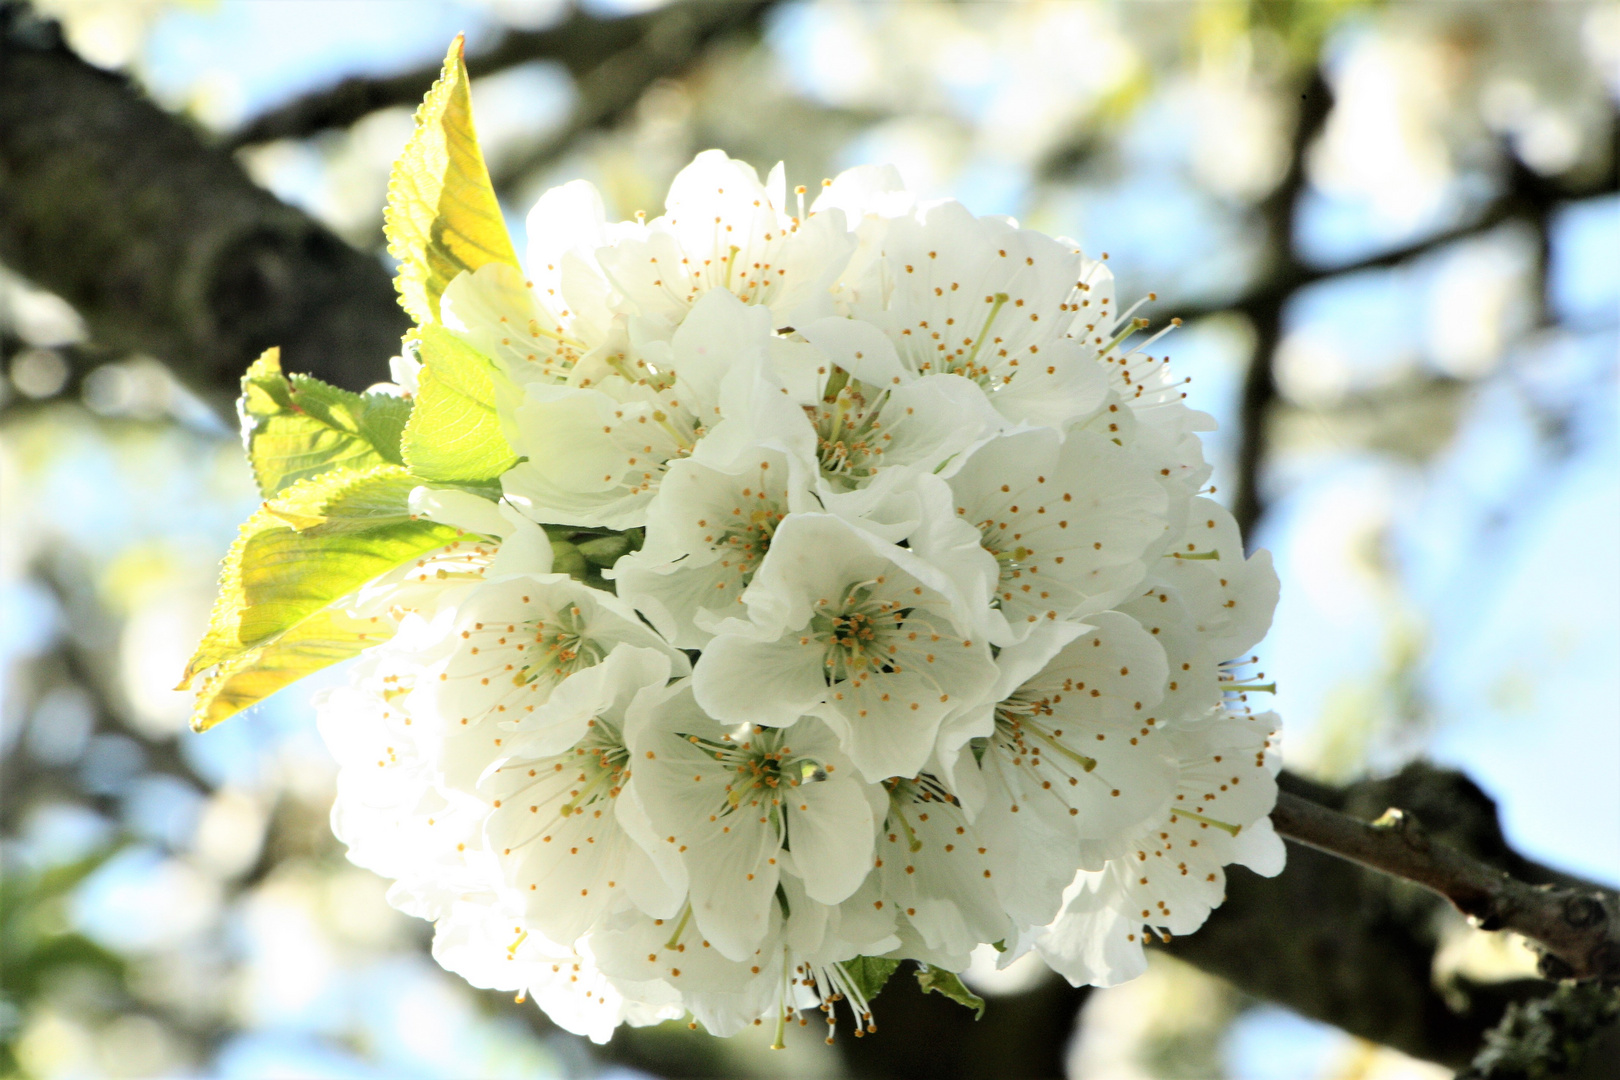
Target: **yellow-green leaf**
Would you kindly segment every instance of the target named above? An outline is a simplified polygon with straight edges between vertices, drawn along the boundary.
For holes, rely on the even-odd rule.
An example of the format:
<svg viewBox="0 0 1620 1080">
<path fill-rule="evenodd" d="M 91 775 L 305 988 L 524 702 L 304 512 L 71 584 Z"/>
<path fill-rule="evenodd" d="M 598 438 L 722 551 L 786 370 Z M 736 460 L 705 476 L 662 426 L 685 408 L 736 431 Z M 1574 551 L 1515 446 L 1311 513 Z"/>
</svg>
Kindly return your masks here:
<svg viewBox="0 0 1620 1080">
<path fill-rule="evenodd" d="M 386 525 L 396 525 L 410 520 L 409 495 L 421 482 L 402 467 L 386 465 L 363 471 L 347 470 L 298 484 L 263 505 L 264 509 L 306 536 L 363 531 Z"/>
<path fill-rule="evenodd" d="M 220 588 L 207 632 L 185 671 L 182 688 L 217 663 L 235 667 L 242 654 L 266 645 L 386 571 L 458 538 L 458 530 L 432 522 L 411 520 L 405 501 L 413 484 L 402 469 L 385 467 L 365 472 L 343 471 L 300 482 L 279 498 L 265 504 L 243 526 L 222 567 Z"/>
<path fill-rule="evenodd" d="M 471 108 L 469 80 L 463 57 L 463 38 L 459 35 L 450 46 L 441 75 L 417 110 L 415 130 L 390 175 L 384 230 L 390 253 L 400 262 L 396 283 L 403 307 L 420 325 L 439 321 L 439 301 L 448 283 L 463 271 L 470 271 L 492 261 L 519 267 L 476 137 Z"/>
<path fill-rule="evenodd" d="M 431 325 L 420 328 L 419 344 L 421 361 L 415 407 L 402 439 L 402 456 L 414 474 L 426 480 L 449 483 L 486 481 L 497 478 L 519 461 L 503 434 L 495 408 L 494 369 L 490 360 L 442 326 Z"/>
<path fill-rule="evenodd" d="M 394 622 L 380 617 L 357 618 L 338 608 L 326 608 L 308 617 L 276 637 L 221 664 L 200 686 L 191 725 L 196 731 L 204 731 L 297 680 L 351 656 L 392 636 Z"/>
<path fill-rule="evenodd" d="M 409 399 L 379 393 L 353 394 L 304 375 L 284 376 L 279 361 L 279 349 L 272 348 L 263 353 L 244 375 L 238 409 L 246 450 L 261 493 L 269 499 L 298 481 L 343 468 L 363 469 L 401 462 L 400 439 L 413 405 Z"/>
</svg>

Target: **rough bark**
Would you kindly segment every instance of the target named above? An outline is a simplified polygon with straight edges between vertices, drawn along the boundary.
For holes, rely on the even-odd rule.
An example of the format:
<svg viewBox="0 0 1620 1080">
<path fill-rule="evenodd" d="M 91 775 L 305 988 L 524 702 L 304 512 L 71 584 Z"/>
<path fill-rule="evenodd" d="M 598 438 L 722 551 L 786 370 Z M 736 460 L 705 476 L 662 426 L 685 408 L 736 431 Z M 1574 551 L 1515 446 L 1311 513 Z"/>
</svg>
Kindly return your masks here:
<svg viewBox="0 0 1620 1080">
<path fill-rule="evenodd" d="M 241 371 L 267 346 L 281 345 L 286 365 L 353 389 L 387 377 L 387 363 L 408 323 L 396 304 L 388 273 L 376 257 L 356 251 L 308 216 L 256 186 L 228 153 L 207 146 L 194 128 L 150 102 L 127 78 L 91 67 L 63 46 L 54 24 L 40 20 L 22 5 L 0 7 L 0 261 L 69 301 L 85 319 L 95 342 L 113 353 L 143 352 L 165 360 L 188 387 L 214 402 L 234 397 Z"/>
<path fill-rule="evenodd" d="M 1568 1077 L 1581 1073 L 1597 1077 L 1602 1069 L 1612 1068 L 1620 1053 L 1615 1022 L 1620 1018 L 1620 991 L 1611 986 L 1587 983 L 1562 985 L 1552 996 L 1529 1003 L 1510 1007 L 1500 1025 L 1487 1034 L 1485 1045 L 1466 1069 L 1459 1073 L 1458 1080 L 1539 1080 L 1550 1077 Z"/>
</svg>

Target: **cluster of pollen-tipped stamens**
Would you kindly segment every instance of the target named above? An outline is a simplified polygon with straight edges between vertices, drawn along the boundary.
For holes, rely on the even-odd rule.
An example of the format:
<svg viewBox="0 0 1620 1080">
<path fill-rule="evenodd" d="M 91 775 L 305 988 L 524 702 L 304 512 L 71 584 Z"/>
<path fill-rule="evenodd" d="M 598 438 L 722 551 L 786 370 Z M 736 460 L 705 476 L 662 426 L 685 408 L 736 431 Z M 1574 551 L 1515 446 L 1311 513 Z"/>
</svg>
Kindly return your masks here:
<svg viewBox="0 0 1620 1080">
<path fill-rule="evenodd" d="M 840 484 L 853 484 L 868 479 L 876 473 L 892 435 L 884 429 L 882 413 L 889 396 L 886 391 L 872 389 L 851 379 L 829 393 L 822 401 L 804 408 L 816 431 L 818 459 L 823 476 Z"/>
<path fill-rule="evenodd" d="M 823 599 L 811 620 L 810 635 L 824 645 L 826 677 L 829 683 L 849 681 L 860 682 L 876 673 L 891 673 L 901 670 L 896 648 L 888 638 L 904 623 L 907 613 L 897 600 L 873 598 L 866 583 L 851 586 L 841 604 L 834 605 Z"/>
<path fill-rule="evenodd" d="M 589 638 L 583 625 L 579 607 L 573 607 L 555 615 L 553 621 L 537 621 L 529 625 L 535 630 L 532 656 L 513 675 L 514 684 L 522 685 L 544 679 L 559 681 L 570 674 L 599 662 L 602 656 L 602 647 Z M 514 647 L 522 651 L 528 647 L 520 643 Z"/>
<path fill-rule="evenodd" d="M 562 304 L 555 287 L 546 289 L 546 302 L 542 309 L 547 312 L 545 323 L 532 316 L 525 320 L 519 318 L 515 324 L 512 316 L 502 315 L 497 319 L 503 333 L 498 343 L 505 350 L 511 350 L 527 364 L 537 367 L 550 379 L 566 380 L 589 347 L 586 343 L 570 335 L 564 325 L 571 313 L 564 307 L 558 307 L 556 318 L 549 314 L 549 309 Z M 536 283 L 530 279 L 523 284 L 531 293 L 536 289 Z M 555 264 L 546 266 L 547 271 L 555 273 Z M 509 335 L 515 332 L 523 336 L 518 340 Z M 523 331 L 513 331 L 514 325 L 522 325 Z"/>
<path fill-rule="evenodd" d="M 740 584 L 746 586 L 768 551 L 777 526 L 786 517 L 786 512 L 766 488 L 763 475 L 769 464 L 762 462 L 760 483 L 741 488 L 739 502 L 729 510 L 729 520 L 722 521 L 719 533 L 708 533 L 704 542 L 726 549 L 721 558 L 721 565 L 735 574 Z M 698 520 L 699 528 L 707 527 L 707 520 Z M 716 587 L 725 588 L 726 582 L 719 582 Z"/>
</svg>

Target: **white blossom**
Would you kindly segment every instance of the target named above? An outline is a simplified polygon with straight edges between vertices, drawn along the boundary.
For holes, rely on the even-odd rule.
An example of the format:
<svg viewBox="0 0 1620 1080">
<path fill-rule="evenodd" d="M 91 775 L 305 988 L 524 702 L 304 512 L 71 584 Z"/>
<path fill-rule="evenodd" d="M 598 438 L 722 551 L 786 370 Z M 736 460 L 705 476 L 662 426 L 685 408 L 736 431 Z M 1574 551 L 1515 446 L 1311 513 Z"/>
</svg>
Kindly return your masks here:
<svg viewBox="0 0 1620 1080">
<path fill-rule="evenodd" d="M 880 329 L 891 342 L 904 375 L 955 374 L 975 383 L 999 412 L 1012 421 L 1061 427 L 1090 415 L 1103 404 L 1109 379 L 1094 361 L 1094 343 L 1067 335 L 1087 301 L 1089 264 L 1076 247 L 1018 227 L 1007 218 L 975 217 L 958 203 L 942 202 L 875 223 L 877 256 L 845 273 L 846 314 Z"/>
<path fill-rule="evenodd" d="M 688 1011 L 679 991 L 656 981 L 638 983 L 612 979 L 602 972 L 587 940 L 574 947 L 558 945 L 545 939 L 526 917 L 506 909 L 494 895 L 471 896 L 453 905 L 448 914 L 436 924 L 432 955 L 443 967 L 462 976 L 474 987 L 501 990 L 532 998 L 553 1022 L 569 1031 L 605 1044 L 619 1025 L 645 1026 L 681 1017 Z"/>
<path fill-rule="evenodd" d="M 741 597 L 766 555 L 777 527 L 788 514 L 821 508 L 811 497 L 813 482 L 803 458 L 760 445 L 754 454 L 732 468 L 721 469 L 689 459 L 674 463 L 663 480 L 659 497 L 649 506 L 644 547 L 617 562 L 613 571 L 619 595 L 635 606 L 669 641 L 681 648 L 700 648 L 707 644 L 720 620 L 743 614 Z"/>
<path fill-rule="evenodd" d="M 910 941 L 902 944 L 901 954 L 958 971 L 967 965 L 969 953 L 980 943 L 1004 940 L 1013 927 L 1000 897 L 1001 885 L 994 877 L 998 856 L 990 851 L 988 838 L 965 816 L 957 800 L 933 777 L 925 774 L 911 779 L 894 778 L 884 783 L 889 801 L 876 861 L 882 903 L 890 906 Z"/>
<path fill-rule="evenodd" d="M 1000 645 L 1022 640 L 1038 622 L 1077 618 L 1118 605 L 1143 580 L 1166 537 L 1166 497 L 1148 465 L 1131 451 L 1091 431 L 1076 430 L 1064 437 L 1052 429 L 1040 428 L 1006 434 L 983 443 L 949 478 L 957 515 L 981 531 L 983 546 L 997 562 L 997 578 L 986 601 L 991 610 L 991 639 Z"/>
<path fill-rule="evenodd" d="M 648 504 L 671 461 L 688 456 L 728 459 L 726 438 L 716 434 L 728 417 L 745 412 L 771 341 L 768 312 L 743 305 L 724 291 L 705 296 L 669 342 L 649 342 L 640 355 L 616 354 L 608 359 L 609 374 L 591 387 L 530 382 L 522 399 L 503 418 L 513 449 L 527 459 L 502 477 L 505 496 L 533 520 L 580 526 L 633 527 L 644 521 Z"/>
<path fill-rule="evenodd" d="M 793 326 L 831 312 L 830 286 L 843 269 L 854 246 L 840 211 L 832 210 L 804 220 L 788 206 L 784 168 L 779 164 L 762 185 L 752 167 L 716 151 L 705 151 L 676 176 L 666 202 L 666 214 L 624 234 L 596 253 L 603 275 L 633 313 L 677 325 L 699 295 L 721 289 L 748 303 L 768 307 L 774 327 Z"/>
<path fill-rule="evenodd" d="M 1113 611 L 1092 615 L 1090 623 L 1042 623 L 1025 642 L 1002 651 L 998 661 L 1001 671 L 987 723 L 970 712 L 951 721 L 941 739 L 941 764 L 989 847 L 1002 904 L 1021 926 L 1043 925 L 1055 916 L 1062 893 L 1080 867 L 1087 847 L 1115 839 L 1157 813 L 1168 803 L 1175 776 L 1174 761 L 1165 743 L 1157 707 L 1166 678 L 1165 656 L 1152 636 L 1133 620 Z"/>
<path fill-rule="evenodd" d="M 829 514 L 796 514 L 777 529 L 770 551 L 743 597 L 753 624 L 720 634 L 709 645 L 695 669 L 693 685 L 699 702 L 714 716 L 724 721 L 785 726 L 808 714 L 819 716 L 834 730 L 845 753 L 869 781 L 916 774 L 932 754 L 936 733 L 944 717 L 982 694 L 996 677 L 988 646 L 975 627 L 963 626 L 956 615 L 955 587 L 943 573 L 909 553 Z"/>
<path fill-rule="evenodd" d="M 681 865 L 671 857 L 653 861 L 661 851 L 653 842 L 652 822 L 629 787 L 633 767 L 624 729 L 626 711 L 639 693 L 662 691 L 670 676 L 670 658 L 654 650 L 621 644 L 599 664 L 563 681 L 537 712 L 508 723 L 510 754 L 496 760 L 479 782 L 479 794 L 490 803 L 483 834 L 503 870 L 503 884 L 515 892 L 523 914 L 551 941 L 574 942 L 607 911 L 632 903 L 656 915 L 669 915 L 679 906 L 687 883 Z"/>
<path fill-rule="evenodd" d="M 424 739 L 436 739 L 435 753 L 446 783 L 471 791 L 493 758 L 508 753 L 512 732 L 502 721 L 520 722 L 546 702 L 553 690 L 569 676 L 601 662 L 616 645 L 627 644 L 661 651 L 683 672 L 687 660 L 650 630 L 617 598 L 562 575 L 517 575 L 483 583 L 466 594 L 459 603 L 438 613 L 413 657 L 421 669 L 406 705 Z"/>
<path fill-rule="evenodd" d="M 684 1017 L 720 1035 L 845 1007 L 873 1030 L 860 973 L 871 957 L 964 969 L 977 946 L 995 944 L 1005 963 L 1033 949 L 1068 980 L 1109 986 L 1142 970 L 1145 935 L 1191 933 L 1222 900 L 1226 864 L 1276 873 L 1283 851 L 1266 818 L 1275 797 L 1275 716 L 1248 714 L 1235 666 L 1266 632 L 1278 590 L 1268 554 L 1246 555 L 1233 517 L 1210 499 L 1199 432 L 1209 428 L 1132 309 L 1120 310 L 1110 270 L 1079 247 L 946 202 L 918 203 L 891 167 L 859 167 L 827 183 L 808 212 L 779 164 L 762 183 L 751 167 L 710 150 L 676 177 L 661 217 L 609 223 L 597 189 L 578 181 L 546 193 L 531 213 L 524 270 L 494 263 L 452 280 L 441 301 L 442 326 L 491 366 L 493 411 L 518 463 L 499 478 L 499 500 L 479 484 L 423 486 L 410 493 L 410 515 L 460 529 L 460 538 L 362 586 L 344 608 L 393 632 L 318 701 L 319 726 L 341 767 L 332 826 L 354 861 L 391 879 L 390 904 L 435 922 L 434 957 L 476 985 L 531 996 L 560 1026 L 605 1042 L 616 1028 Z M 394 370 L 414 393 L 434 357 L 408 344 Z"/>
<path fill-rule="evenodd" d="M 673 689 L 662 702 L 649 698 L 638 713 L 631 735 L 637 790 L 667 845 L 679 853 L 689 877 L 690 911 L 698 929 L 724 955 L 736 961 L 748 957 L 764 940 L 782 874 L 797 875 L 811 900 L 837 905 L 854 893 L 871 869 L 875 793 L 862 783 L 827 727 L 811 716 L 782 727 L 722 725 L 703 713 L 685 685 Z"/>
<path fill-rule="evenodd" d="M 445 913 L 461 891 L 478 887 L 483 875 L 471 862 L 478 857 L 485 806 L 474 794 L 446 789 L 435 782 L 438 770 L 433 748 L 420 746 L 401 701 L 414 686 L 420 670 L 411 657 L 412 639 L 429 631 L 421 617 L 407 616 L 392 643 L 374 649 L 355 664 L 348 684 L 318 694 L 315 701 L 317 722 L 323 739 L 340 766 L 331 820 L 333 832 L 347 847 L 350 861 L 393 880 L 388 902 L 410 914 L 433 920 Z"/>
</svg>

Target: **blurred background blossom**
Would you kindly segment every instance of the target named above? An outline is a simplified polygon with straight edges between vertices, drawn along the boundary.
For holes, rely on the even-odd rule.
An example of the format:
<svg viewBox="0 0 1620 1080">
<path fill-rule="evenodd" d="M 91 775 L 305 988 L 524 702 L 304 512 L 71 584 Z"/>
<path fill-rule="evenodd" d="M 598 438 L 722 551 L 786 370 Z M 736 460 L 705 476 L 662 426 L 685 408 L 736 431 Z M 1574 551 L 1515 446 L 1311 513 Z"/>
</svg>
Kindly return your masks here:
<svg viewBox="0 0 1620 1080">
<path fill-rule="evenodd" d="M 709 145 L 809 184 L 859 162 L 895 162 L 913 188 L 1106 250 L 1127 299 L 1155 290 L 1147 315 L 1188 319 L 1162 346 L 1191 380 L 1188 401 L 1220 420 L 1208 443 L 1217 490 L 1276 554 L 1284 594 L 1258 666 L 1277 680 L 1289 768 L 1328 782 L 1391 769 L 1420 754 L 1464 770 L 1499 802 L 1509 840 L 1532 859 L 1620 884 L 1620 483 L 1616 377 L 1620 335 L 1620 198 L 1615 188 L 1620 6 L 1571 2 L 869 3 L 781 0 L 706 41 L 678 35 L 656 48 L 691 53 L 660 77 L 577 75 L 556 59 L 513 62 L 473 83 L 477 123 L 520 250 L 525 210 L 545 187 L 581 176 L 597 183 L 617 216 L 656 212 L 673 172 Z M 678 1028 L 625 1036 L 601 1051 L 438 969 L 427 955 L 427 927 L 386 907 L 383 881 L 348 865 L 326 827 L 334 776 L 300 686 L 203 737 L 186 732 L 187 696 L 171 689 L 206 620 L 218 559 L 257 499 L 233 429 L 156 358 L 100 350 L 71 306 L 0 267 L 0 577 L 2 1073 L 19 1076 L 432 1077 L 870 1074 L 874 1066 L 803 1038 L 771 1056 L 761 1038 L 719 1043 Z M 387 77 L 434 64 L 457 31 L 473 57 L 572 17 L 564 0 L 37 0 L 85 59 L 130 73 L 153 98 L 236 150 L 253 179 L 379 259 L 386 173 L 412 126 L 409 104 L 377 108 L 345 126 L 244 140 L 255 120 L 350 77 Z M 1141 981 L 1089 996 L 1067 1059 L 1072 1075 L 1100 1077 L 1441 1077 L 1447 1072 L 1251 999 L 1181 963 L 1159 956 Z M 1446 961 L 1489 979 L 1530 972 L 1528 953 L 1456 926 Z M 1041 969 L 985 964 L 968 976 L 995 1008 L 1044 983 Z M 584 0 L 585 15 L 607 21 L 659 6 L 644 0 Z"/>
</svg>

